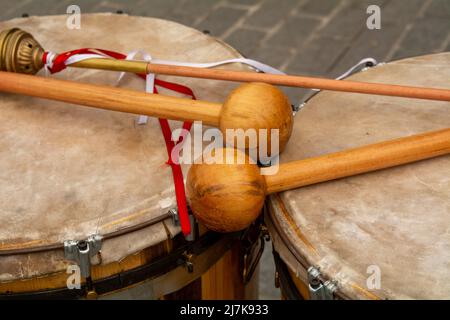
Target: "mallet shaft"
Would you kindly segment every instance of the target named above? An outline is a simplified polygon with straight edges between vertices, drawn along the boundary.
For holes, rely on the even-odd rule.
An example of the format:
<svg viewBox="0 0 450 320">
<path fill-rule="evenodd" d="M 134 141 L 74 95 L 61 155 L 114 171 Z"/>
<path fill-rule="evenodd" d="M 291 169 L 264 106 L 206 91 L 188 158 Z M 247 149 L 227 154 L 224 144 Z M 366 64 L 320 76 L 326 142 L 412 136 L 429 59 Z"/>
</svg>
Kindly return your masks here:
<svg viewBox="0 0 450 320">
<path fill-rule="evenodd" d="M 217 103 L 151 94 L 127 89 L 117 88 L 100 85 L 87 84 L 51 78 L 47 78 L 7 72 L 0 72 L 0 91 L 59 101 L 110 110 L 175 120 L 198 121 L 203 121 L 204 124 L 218 126 L 222 105 Z"/>
<path fill-rule="evenodd" d="M 396 166 L 443 155 L 450 153 L 450 128 L 441 130 L 374 144 L 316 157 L 292 162 L 280 165 L 279 170 L 277 174 L 264 176 L 267 188 L 267 193 L 273 193 L 336 179 Z"/>
</svg>

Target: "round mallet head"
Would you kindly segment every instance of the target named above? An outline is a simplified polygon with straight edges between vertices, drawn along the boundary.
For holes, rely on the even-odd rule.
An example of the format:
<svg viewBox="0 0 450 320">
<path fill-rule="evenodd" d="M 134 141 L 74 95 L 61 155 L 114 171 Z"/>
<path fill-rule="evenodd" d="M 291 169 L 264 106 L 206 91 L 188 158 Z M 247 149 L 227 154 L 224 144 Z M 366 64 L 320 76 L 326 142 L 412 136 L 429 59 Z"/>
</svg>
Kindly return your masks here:
<svg viewBox="0 0 450 320">
<path fill-rule="evenodd" d="M 44 66 L 43 59 L 44 50 L 37 41 L 33 38 L 31 34 L 16 28 L 11 29 L 0 32 L 0 71 L 4 71 L 28 74 L 35 74 Z"/>
<path fill-rule="evenodd" d="M 293 114 L 291 106 L 285 94 L 279 89 L 272 85 L 264 83 L 245 83 L 232 91 L 223 105 L 219 121 L 219 127 L 226 138 L 226 129 L 242 129 L 245 131 L 249 129 L 255 129 L 257 132 L 257 146 L 263 145 L 267 145 L 267 153 L 270 157 L 277 154 L 271 150 L 271 145 L 273 137 L 271 133 L 271 129 L 279 129 L 279 152 L 283 151 L 291 135 L 293 126 Z M 264 141 L 260 144 L 259 133 L 259 129 L 267 129 L 267 144 Z M 245 143 L 245 149 L 253 149 L 248 144 L 248 139 Z M 236 137 L 233 142 L 235 147 L 239 146 Z M 227 145 L 231 142 L 227 140 Z"/>
<path fill-rule="evenodd" d="M 229 148 L 215 150 L 208 156 L 203 155 L 203 163 L 191 165 L 187 178 L 187 192 L 191 208 L 197 219 L 209 229 L 218 232 L 232 232 L 242 230 L 249 226 L 260 214 L 264 203 L 266 186 L 264 179 L 260 174 L 260 168 L 255 164 L 251 164 L 247 155 L 241 151 Z M 210 164 L 214 158 L 219 162 L 216 157 L 222 153 L 223 164 Z M 226 159 L 231 160 L 228 165 Z"/>
</svg>

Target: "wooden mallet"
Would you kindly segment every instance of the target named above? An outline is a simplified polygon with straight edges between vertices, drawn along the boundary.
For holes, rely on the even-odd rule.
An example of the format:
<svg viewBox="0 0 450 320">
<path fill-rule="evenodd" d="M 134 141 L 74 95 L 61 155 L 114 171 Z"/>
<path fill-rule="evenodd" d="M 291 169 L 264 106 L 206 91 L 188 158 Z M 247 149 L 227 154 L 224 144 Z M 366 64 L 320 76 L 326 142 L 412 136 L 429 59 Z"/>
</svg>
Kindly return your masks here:
<svg viewBox="0 0 450 320">
<path fill-rule="evenodd" d="M 224 104 L 152 94 L 126 89 L 107 86 L 81 83 L 71 81 L 0 71 L 0 92 L 6 92 L 60 101 L 104 109 L 175 120 L 192 121 L 200 121 L 204 124 L 218 127 L 225 138 L 227 129 L 258 130 L 267 128 L 267 155 L 273 156 L 271 148 L 272 144 L 272 134 L 271 129 L 279 129 L 279 152 L 282 152 L 292 132 L 293 120 L 292 110 L 287 98 L 279 89 L 269 84 L 261 83 L 251 83 L 243 84 L 230 93 Z M 237 136 L 235 136 L 235 147 L 237 144 Z M 245 141 L 247 148 L 249 141 Z"/>
<path fill-rule="evenodd" d="M 97 69 L 147 74 L 149 73 L 199 78 L 243 82 L 262 82 L 276 85 L 359 93 L 404 97 L 435 100 L 450 101 L 450 90 L 374 83 L 369 83 L 344 80 L 336 80 L 320 78 L 288 75 L 276 75 L 251 72 L 198 68 L 150 63 L 145 61 L 133 61 L 109 59 L 93 58 L 74 63 L 70 67 Z M 43 56 L 45 51 L 32 35 L 17 28 L 5 30 L 0 33 L 0 71 L 34 74 L 44 67 Z"/>
<path fill-rule="evenodd" d="M 222 149 L 216 150 L 225 159 L 231 159 L 231 164 L 211 164 L 201 163 L 192 165 L 187 176 L 187 192 L 191 208 L 196 217 L 209 229 L 220 232 L 229 232 L 241 230 L 250 225 L 260 214 L 266 195 L 323 182 L 409 163 L 450 153 L 450 129 L 442 130 L 379 143 L 312 158 L 281 164 L 276 174 L 262 176 L 259 167 L 255 164 L 250 164 L 247 156 L 240 151 L 232 149 Z M 214 153 L 208 156 L 204 155 L 203 160 L 211 161 L 218 155 Z M 238 156 L 247 160 L 244 164 L 236 164 Z"/>
</svg>

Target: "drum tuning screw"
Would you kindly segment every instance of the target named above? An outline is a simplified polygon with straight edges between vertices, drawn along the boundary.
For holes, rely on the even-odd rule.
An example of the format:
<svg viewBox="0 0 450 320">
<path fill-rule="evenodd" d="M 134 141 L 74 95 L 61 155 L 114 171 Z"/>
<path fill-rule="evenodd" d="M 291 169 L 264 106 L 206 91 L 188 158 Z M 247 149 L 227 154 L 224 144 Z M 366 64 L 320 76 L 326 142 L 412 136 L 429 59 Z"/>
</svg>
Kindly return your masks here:
<svg viewBox="0 0 450 320">
<path fill-rule="evenodd" d="M 85 251 L 88 247 L 88 245 L 86 241 L 84 240 L 82 240 L 78 242 L 77 246 L 80 251 Z"/>
<path fill-rule="evenodd" d="M 82 275 L 85 279 L 89 279 L 91 275 L 91 258 L 98 254 L 102 246 L 102 237 L 99 235 L 92 235 L 86 240 L 70 240 L 64 241 L 64 250 L 65 258 L 72 261 L 76 262 L 80 269 L 81 277 Z"/>
<path fill-rule="evenodd" d="M 312 266 L 307 270 L 308 274 L 309 290 L 310 300 L 334 300 L 334 293 L 337 291 L 338 285 L 336 281 L 330 281 L 330 280 L 323 282 L 321 278 L 321 273 L 319 268 Z"/>
<path fill-rule="evenodd" d="M 95 290 L 91 290 L 86 293 L 86 299 L 89 300 L 96 300 L 98 297 L 98 295 L 96 291 Z"/>
<path fill-rule="evenodd" d="M 310 281 L 310 282 L 315 279 L 318 279 L 320 275 L 320 270 L 317 268 L 312 266 L 307 270 L 308 274 L 308 277 Z"/>
<path fill-rule="evenodd" d="M 191 273 L 194 271 L 193 256 L 193 254 L 186 251 L 181 255 L 183 256 L 184 264 L 188 272 Z"/>
<path fill-rule="evenodd" d="M 97 299 L 98 295 L 94 288 L 92 278 L 89 276 L 90 277 L 86 278 L 86 299 L 89 300 L 93 300 Z"/>
<path fill-rule="evenodd" d="M 173 224 L 176 226 L 180 226 L 180 222 L 178 213 L 178 209 L 176 208 L 171 208 L 169 211 L 169 213 L 172 218 Z"/>
<path fill-rule="evenodd" d="M 320 287 L 321 285 L 320 280 L 316 278 L 312 279 L 311 278 L 310 284 L 311 288 L 316 289 Z"/>
</svg>

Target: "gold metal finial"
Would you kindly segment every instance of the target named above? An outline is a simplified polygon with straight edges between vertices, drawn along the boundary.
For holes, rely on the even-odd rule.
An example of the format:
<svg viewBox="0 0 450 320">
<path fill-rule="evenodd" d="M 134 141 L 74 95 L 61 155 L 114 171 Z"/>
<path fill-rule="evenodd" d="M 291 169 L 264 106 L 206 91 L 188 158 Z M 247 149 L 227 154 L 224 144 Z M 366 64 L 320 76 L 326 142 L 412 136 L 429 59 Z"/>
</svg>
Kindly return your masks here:
<svg viewBox="0 0 450 320">
<path fill-rule="evenodd" d="M 35 40 L 31 34 L 17 28 L 10 29 L 0 32 L 0 70 L 19 73 L 32 74 L 36 74 L 44 65 L 42 59 L 44 52 L 44 50 L 39 43 Z"/>
</svg>

